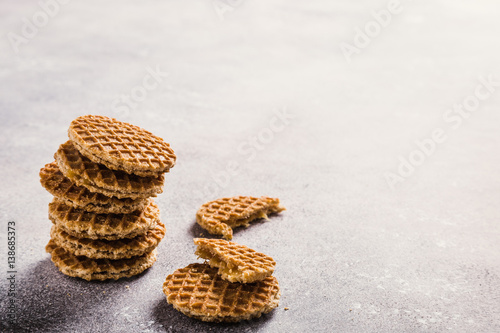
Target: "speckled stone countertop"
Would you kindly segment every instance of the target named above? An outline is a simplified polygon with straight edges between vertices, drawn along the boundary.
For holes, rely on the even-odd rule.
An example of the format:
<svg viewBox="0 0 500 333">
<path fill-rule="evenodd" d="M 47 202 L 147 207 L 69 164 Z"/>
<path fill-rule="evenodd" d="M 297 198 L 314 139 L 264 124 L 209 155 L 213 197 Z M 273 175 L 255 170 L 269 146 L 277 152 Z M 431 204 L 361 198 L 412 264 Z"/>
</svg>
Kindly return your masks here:
<svg viewBox="0 0 500 333">
<path fill-rule="evenodd" d="M 0 197 L 0 332 L 421 332 L 500 332 L 500 237 L 498 204 L 500 197 L 500 115 L 499 28 L 497 2 L 417 1 L 314 1 L 165 1 L 42 1 L 3 2 L 0 19 L 0 171 L 2 175 Z M 144 127 L 171 143 L 179 159 L 166 178 L 165 190 L 156 200 L 168 233 L 159 247 L 159 261 L 143 275 L 114 282 L 87 282 L 60 274 L 44 251 L 51 225 L 46 213 L 51 197 L 39 184 L 38 169 L 53 160 L 53 153 L 66 139 L 70 120 L 87 113 L 107 115 Z M 266 222 L 236 231 L 233 240 L 272 256 L 278 264 L 275 273 L 283 290 L 279 308 L 257 320 L 230 325 L 208 324 L 184 316 L 167 304 L 161 287 L 166 275 L 195 261 L 193 237 L 208 236 L 195 222 L 195 212 L 205 201 L 232 195 L 278 196 L 288 210 Z M 9 296 L 8 221 L 15 222 L 15 296 Z M 8 313 L 15 313 L 17 325 L 10 323 Z"/>
</svg>

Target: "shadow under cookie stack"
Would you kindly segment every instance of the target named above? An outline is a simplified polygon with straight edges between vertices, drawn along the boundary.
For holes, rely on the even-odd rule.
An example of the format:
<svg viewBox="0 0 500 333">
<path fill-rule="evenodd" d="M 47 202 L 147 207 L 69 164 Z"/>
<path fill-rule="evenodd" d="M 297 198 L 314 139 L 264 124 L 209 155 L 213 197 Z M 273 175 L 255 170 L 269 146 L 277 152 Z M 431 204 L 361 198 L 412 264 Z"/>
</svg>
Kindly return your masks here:
<svg viewBox="0 0 500 333">
<path fill-rule="evenodd" d="M 160 221 L 160 213 L 158 207 L 152 198 L 163 191 L 164 174 L 175 165 L 176 157 L 169 144 L 146 130 L 108 117 L 87 115 L 77 118 L 71 122 L 68 134 L 70 140 L 62 144 L 54 155 L 55 161 L 48 164 L 40 170 L 41 185 L 55 197 L 49 205 L 49 217 L 53 224 L 50 234 L 51 238 L 45 249 L 50 253 L 52 260 L 63 274 L 88 280 L 102 280 L 129 277 L 139 274 L 154 264 L 157 254 L 156 248 L 165 235 L 165 227 Z"/>
</svg>

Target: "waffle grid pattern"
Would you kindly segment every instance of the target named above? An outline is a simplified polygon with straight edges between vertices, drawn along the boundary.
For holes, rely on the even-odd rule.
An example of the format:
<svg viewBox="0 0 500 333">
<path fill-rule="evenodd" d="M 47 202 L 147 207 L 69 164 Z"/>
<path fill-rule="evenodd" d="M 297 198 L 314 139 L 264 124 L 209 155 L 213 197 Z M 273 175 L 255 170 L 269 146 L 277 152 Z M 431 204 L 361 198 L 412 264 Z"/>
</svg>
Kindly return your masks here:
<svg viewBox="0 0 500 333">
<path fill-rule="evenodd" d="M 222 274 L 222 277 L 234 283 L 233 278 L 235 278 L 240 282 L 253 282 L 271 275 L 274 271 L 276 263 L 271 257 L 247 247 L 247 246 L 223 240 L 196 238 L 193 243 L 203 250 L 208 251 L 221 260 L 232 265 L 238 274 L 234 277 L 226 277 L 226 274 Z"/>
<path fill-rule="evenodd" d="M 40 181 L 43 187 L 51 194 L 57 198 L 66 202 L 66 204 L 89 211 L 103 213 L 130 213 L 136 210 L 144 208 L 148 201 L 144 199 L 138 199 L 134 200 L 129 198 L 119 199 L 115 197 L 109 197 L 100 193 L 92 192 L 82 186 L 78 186 L 62 174 L 55 161 L 46 165 L 40 171 Z"/>
<path fill-rule="evenodd" d="M 135 237 L 108 241 L 101 239 L 78 238 L 71 235 L 54 225 L 51 230 L 51 237 L 57 245 L 65 249 L 65 250 L 78 256 L 82 255 L 91 258 L 99 259 L 101 258 L 116 259 L 129 258 L 135 256 L 139 256 L 151 251 L 156 248 L 164 236 L 166 231 L 165 227 L 161 222 L 157 222 L 153 229 L 148 230 L 146 234 Z"/>
<path fill-rule="evenodd" d="M 244 220 L 244 225 L 251 221 L 246 219 L 252 217 L 262 216 L 259 213 L 263 214 L 268 213 L 280 212 L 285 209 L 279 206 L 279 199 L 264 197 L 259 198 L 247 196 L 240 196 L 231 198 L 223 198 L 206 203 L 197 211 L 197 221 L 202 227 L 215 234 L 221 234 L 228 239 L 232 239 L 232 226 L 237 226 L 237 221 Z"/>
<path fill-rule="evenodd" d="M 175 165 L 176 157 L 169 144 L 165 142 L 160 138 L 145 130 L 137 126 L 121 122 L 108 117 L 87 115 L 77 118 L 71 123 L 69 131 L 70 138 L 79 144 L 86 155 L 91 159 L 96 155 L 101 159 L 103 163 L 107 162 L 112 165 L 106 165 L 114 169 L 123 165 L 132 169 L 134 173 L 148 172 L 159 173 L 167 171 Z"/>
<path fill-rule="evenodd" d="M 79 277 L 88 280 L 96 280 L 115 279 L 132 276 L 138 274 L 151 266 L 156 260 L 157 251 L 154 250 L 141 256 L 125 259 L 114 260 L 106 259 L 93 259 L 82 256 L 76 256 L 60 247 L 51 239 L 46 247 L 46 252 L 51 253 L 51 259 L 54 263 L 64 274 L 75 277 Z"/>
<path fill-rule="evenodd" d="M 96 239 L 101 238 L 109 240 L 113 240 L 123 238 L 131 238 L 144 233 L 155 225 L 159 219 L 159 208 L 153 200 L 149 198 L 149 204 L 145 207 L 143 211 L 138 211 L 128 214 L 99 214 L 68 206 L 64 202 L 54 199 L 49 205 L 49 218 L 59 227 L 68 233 L 76 237 L 80 237 Z"/>
<path fill-rule="evenodd" d="M 192 264 L 184 268 L 179 269 L 167 277 L 163 287 L 168 303 L 172 304 L 175 308 L 187 315 L 206 321 L 227 322 L 233 322 L 258 317 L 262 314 L 270 312 L 278 303 L 274 301 L 279 299 L 279 287 L 276 278 L 270 277 L 256 283 L 249 284 L 231 283 L 220 278 L 216 270 L 205 264 Z"/>
<path fill-rule="evenodd" d="M 101 188 L 107 190 L 104 194 L 110 194 L 109 192 L 120 198 L 126 197 L 135 198 L 144 198 L 161 193 L 164 181 L 164 176 L 160 175 L 156 177 L 142 177 L 127 173 L 123 171 L 112 170 L 101 164 L 96 163 L 83 156 L 70 141 L 61 145 L 55 155 L 59 168 L 66 177 L 74 181 L 79 185 L 87 187 L 90 191 L 95 192 Z"/>
</svg>

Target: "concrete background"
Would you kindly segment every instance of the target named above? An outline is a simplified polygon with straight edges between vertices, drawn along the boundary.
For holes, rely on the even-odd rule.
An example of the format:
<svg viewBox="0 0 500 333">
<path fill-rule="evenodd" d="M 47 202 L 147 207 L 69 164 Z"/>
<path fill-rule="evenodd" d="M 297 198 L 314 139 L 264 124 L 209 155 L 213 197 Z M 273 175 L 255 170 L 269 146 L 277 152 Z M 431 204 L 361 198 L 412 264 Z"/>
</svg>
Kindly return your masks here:
<svg viewBox="0 0 500 333">
<path fill-rule="evenodd" d="M 50 18 L 36 1 L 4 1 L 0 6 L 0 166 L 1 178 L 0 287 L 1 331 L 32 332 L 258 332 L 500 332 L 500 271 L 498 207 L 500 184 L 499 124 L 500 88 L 497 82 L 486 88 L 480 79 L 499 81 L 499 38 L 498 1 L 404 1 L 392 8 L 388 1 L 218 1 L 92 1 L 72 1 L 49 10 Z M 165 192 L 157 198 L 167 230 L 157 263 L 140 277 L 115 282 L 87 282 L 60 274 L 44 251 L 50 228 L 46 207 L 52 197 L 39 185 L 38 172 L 67 138 L 66 129 L 73 118 L 88 113 L 112 116 L 148 129 L 171 143 L 178 156 L 178 164 L 166 178 Z M 279 308 L 261 319 L 234 325 L 206 324 L 186 317 L 167 305 L 161 288 L 166 275 L 197 260 L 191 238 L 204 234 L 193 219 L 200 204 L 219 197 L 244 194 L 278 196 L 289 210 L 269 221 L 235 233 L 234 240 L 275 257 L 282 296 Z M 7 221 L 16 223 L 16 297 L 7 297 Z M 7 326 L 6 315 L 11 298 L 17 308 L 17 327 Z M 158 82 L 148 78 L 149 71 L 159 70 Z M 374 21 L 374 11 L 385 20 L 384 27 Z M 470 112 L 453 111 L 465 102 Z M 367 27 L 372 37 L 356 36 Z M 275 118 L 286 112 L 292 116 L 285 121 Z M 23 18 L 40 26 L 31 30 Z M 350 58 L 343 55 L 342 48 L 352 51 Z"/>
</svg>

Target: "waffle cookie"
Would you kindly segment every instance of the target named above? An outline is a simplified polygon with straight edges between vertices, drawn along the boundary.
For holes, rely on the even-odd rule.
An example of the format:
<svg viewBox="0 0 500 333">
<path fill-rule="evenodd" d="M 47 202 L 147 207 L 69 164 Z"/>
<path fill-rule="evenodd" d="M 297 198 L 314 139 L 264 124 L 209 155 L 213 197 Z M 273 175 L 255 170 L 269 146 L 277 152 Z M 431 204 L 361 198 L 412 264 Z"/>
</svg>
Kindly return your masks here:
<svg viewBox="0 0 500 333">
<path fill-rule="evenodd" d="M 208 260 L 208 264 L 213 267 L 218 269 L 218 274 L 225 280 L 232 282 L 250 283 L 262 280 L 271 275 L 274 271 L 276 263 L 272 258 L 264 254 L 258 252 L 245 246 L 223 240 L 196 238 L 193 243 L 198 246 L 195 254 L 204 259 Z"/>
<path fill-rule="evenodd" d="M 165 227 L 161 222 L 157 222 L 154 228 L 148 230 L 145 234 L 133 238 L 114 240 L 100 240 L 85 238 L 78 238 L 70 235 L 53 224 L 50 235 L 52 239 L 58 246 L 63 248 L 67 251 L 77 256 L 84 256 L 96 259 L 119 259 L 130 258 L 136 256 L 140 256 L 155 249 L 163 238 L 166 232 Z"/>
<path fill-rule="evenodd" d="M 116 280 L 120 278 L 129 277 L 140 274 L 148 268 L 152 266 L 156 260 L 157 254 L 156 249 L 141 256 L 134 257 L 127 259 L 112 260 L 108 259 L 93 259 L 82 256 L 76 256 L 58 245 L 51 239 L 46 247 L 46 252 L 51 253 L 51 259 L 63 274 L 74 277 L 78 277 L 88 281 L 93 280 L 103 280 L 112 279 Z"/>
<path fill-rule="evenodd" d="M 149 203 L 142 211 L 138 211 L 128 214 L 100 214 L 89 212 L 69 206 L 55 198 L 49 205 L 49 218 L 58 228 L 75 237 L 83 238 L 113 240 L 125 238 L 132 238 L 144 234 L 149 230 L 153 228 L 159 220 L 159 209 L 153 199 L 148 199 Z"/>
<path fill-rule="evenodd" d="M 101 164 L 96 163 L 81 154 L 70 141 L 61 145 L 54 156 L 61 172 L 74 183 L 77 185 L 85 187 L 91 191 L 103 194 L 107 196 L 114 196 L 121 199 L 125 198 L 138 199 L 143 199 L 148 197 L 155 196 L 163 191 L 164 176 L 160 175 L 152 177 L 142 177 L 122 171 L 112 170 Z"/>
<path fill-rule="evenodd" d="M 40 171 L 40 181 L 43 187 L 52 195 L 69 206 L 82 209 L 90 212 L 103 213 L 122 213 L 124 214 L 133 212 L 137 210 L 142 210 L 148 203 L 148 199 L 138 199 L 134 200 L 129 198 L 119 199 L 115 197 L 109 197 L 102 194 L 89 191 L 86 187 L 78 186 L 62 174 L 55 161 L 46 165 Z"/>
<path fill-rule="evenodd" d="M 124 170 L 128 173 L 133 173 L 140 176 L 158 176 L 162 173 L 166 172 L 175 165 L 176 157 L 169 144 L 162 139 L 139 127 L 110 118 L 102 116 L 86 115 L 77 118 L 71 122 L 68 133 L 70 139 L 81 153 L 89 159 L 96 163 L 103 164 L 112 170 Z"/>
<path fill-rule="evenodd" d="M 232 239 L 233 232 L 232 228 L 240 226 L 248 227 L 250 222 L 254 220 L 263 218 L 268 219 L 267 214 L 278 213 L 286 209 L 279 204 L 279 199 L 272 198 L 264 196 L 260 198 L 245 196 L 240 196 L 231 198 L 224 198 L 209 202 L 201 206 L 196 215 L 196 219 L 198 224 L 212 234 L 221 235 L 228 240 Z"/>
<path fill-rule="evenodd" d="M 192 264 L 184 268 L 179 269 L 167 277 L 163 285 L 163 290 L 169 303 L 177 310 L 190 317 L 209 322 L 235 322 L 256 318 L 271 311 L 279 305 L 280 291 L 278 283 L 275 277 L 268 277 L 261 281 L 248 284 L 232 283 L 222 279 L 217 273 L 217 269 L 205 264 Z"/>
</svg>

